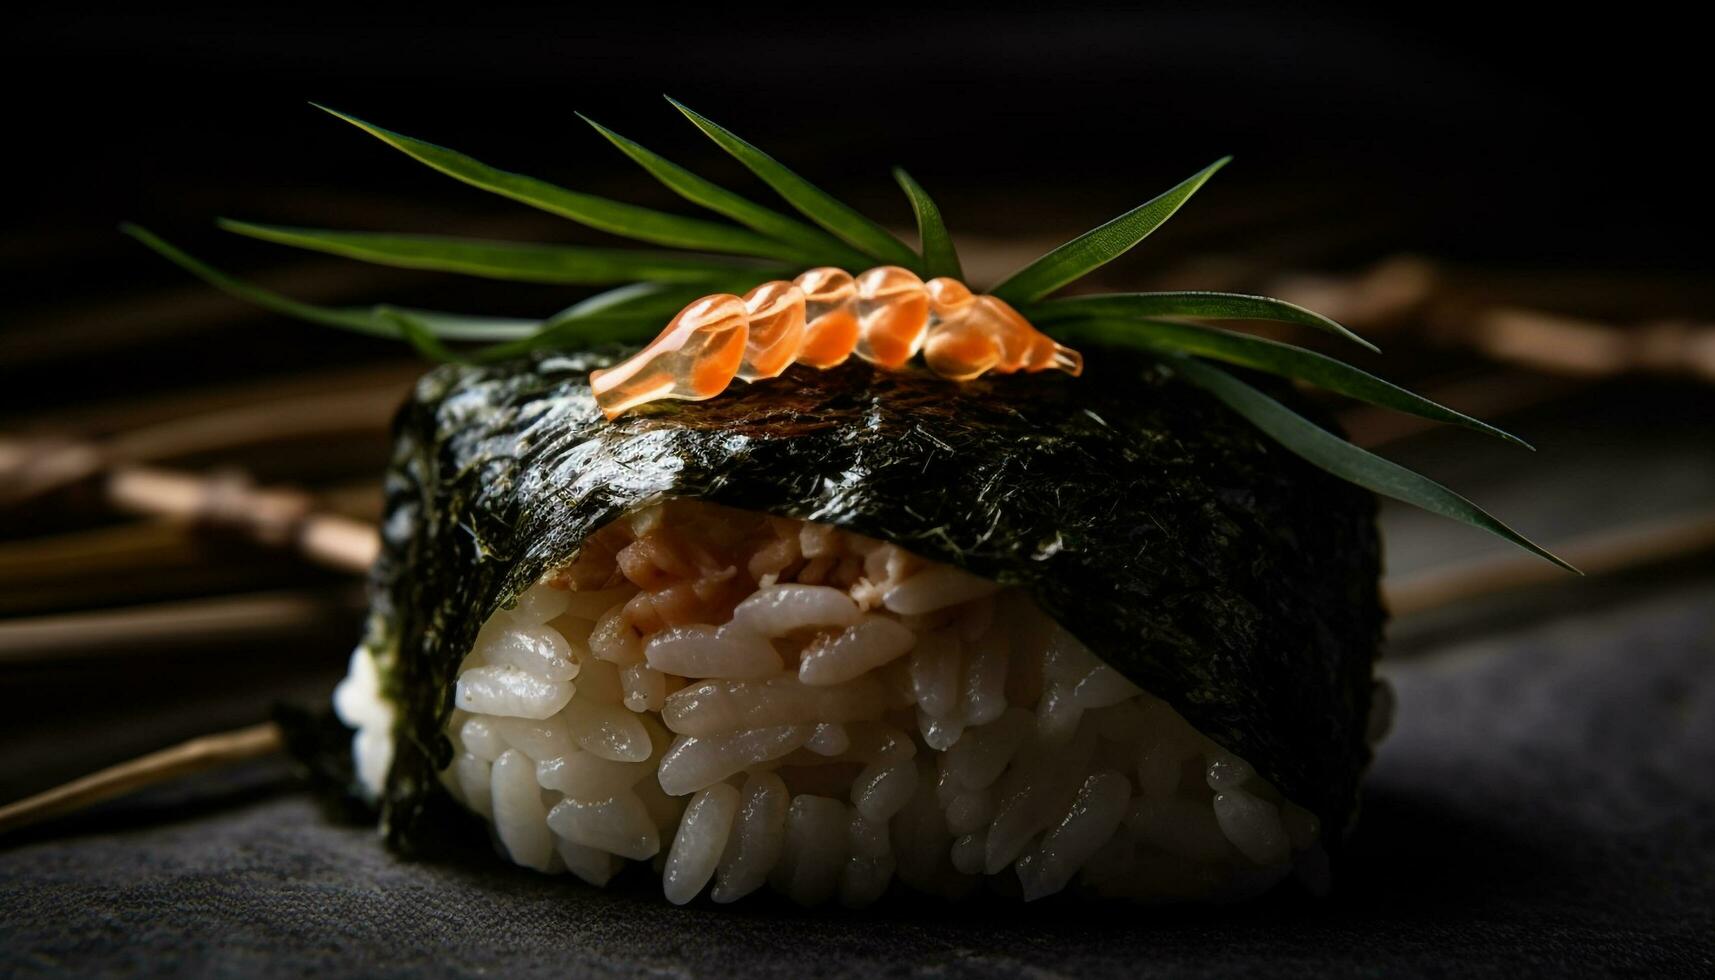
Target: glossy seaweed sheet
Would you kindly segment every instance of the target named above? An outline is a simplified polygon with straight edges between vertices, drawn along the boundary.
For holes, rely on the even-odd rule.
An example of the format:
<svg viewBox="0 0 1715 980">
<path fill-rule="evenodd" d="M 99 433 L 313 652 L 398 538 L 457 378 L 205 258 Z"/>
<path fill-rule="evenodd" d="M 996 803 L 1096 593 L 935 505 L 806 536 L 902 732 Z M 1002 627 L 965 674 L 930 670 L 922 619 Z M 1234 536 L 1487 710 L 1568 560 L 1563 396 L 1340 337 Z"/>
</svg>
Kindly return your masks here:
<svg viewBox="0 0 1715 980">
<path fill-rule="evenodd" d="M 823 372 L 797 366 L 775 381 L 739 386 L 706 403 L 659 403 L 608 423 L 588 394 L 587 372 L 613 354 L 544 355 L 499 367 L 445 366 L 424 377 L 399 417 L 371 639 L 401 650 L 388 689 L 405 707 L 400 744 L 382 811 L 389 841 L 410 850 L 431 827 L 425 813 L 452 749 L 441 732 L 451 709 L 456 669 L 482 622 L 550 569 L 573 558 L 586 534 L 662 496 L 683 496 L 841 526 L 1027 589 L 1051 615 L 1112 664 L 1334 827 L 1345 826 L 1368 755 L 1364 732 L 1381 621 L 1373 497 L 1292 457 L 1212 399 L 1132 354 L 1098 350 L 1085 377 L 1011 376 L 955 385 L 914 369 L 890 374 L 856 362 Z"/>
</svg>

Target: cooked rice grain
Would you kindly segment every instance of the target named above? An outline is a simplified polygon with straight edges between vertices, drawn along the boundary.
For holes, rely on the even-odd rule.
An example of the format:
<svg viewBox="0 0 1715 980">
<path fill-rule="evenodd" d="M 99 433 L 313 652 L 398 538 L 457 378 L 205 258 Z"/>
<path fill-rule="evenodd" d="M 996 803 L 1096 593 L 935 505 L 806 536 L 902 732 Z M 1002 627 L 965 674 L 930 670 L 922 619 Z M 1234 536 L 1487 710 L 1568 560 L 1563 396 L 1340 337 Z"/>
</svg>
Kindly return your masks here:
<svg viewBox="0 0 1715 980">
<path fill-rule="evenodd" d="M 1108 666 L 1019 592 L 840 529 L 671 500 L 592 535 L 579 556 L 490 619 L 460 671 L 449 733 L 457 752 L 442 784 L 467 807 L 491 822 L 499 846 L 515 863 L 603 884 L 627 861 L 655 860 L 668 899 L 681 905 L 707 890 L 715 902 L 731 902 L 767 884 L 798 902 L 865 906 L 881 897 L 895 878 L 929 893 L 959 898 L 981 882 L 1031 901 L 1077 884 L 1099 894 L 1149 899 L 1230 899 L 1260 892 L 1299 866 L 1325 876 L 1315 817 L 1281 797 L 1244 762 L 1194 731 L 1177 713 Z M 360 650 L 334 699 L 341 718 L 358 730 L 353 751 L 364 783 L 377 793 L 391 755 L 392 709 L 381 695 L 376 663 Z"/>
</svg>

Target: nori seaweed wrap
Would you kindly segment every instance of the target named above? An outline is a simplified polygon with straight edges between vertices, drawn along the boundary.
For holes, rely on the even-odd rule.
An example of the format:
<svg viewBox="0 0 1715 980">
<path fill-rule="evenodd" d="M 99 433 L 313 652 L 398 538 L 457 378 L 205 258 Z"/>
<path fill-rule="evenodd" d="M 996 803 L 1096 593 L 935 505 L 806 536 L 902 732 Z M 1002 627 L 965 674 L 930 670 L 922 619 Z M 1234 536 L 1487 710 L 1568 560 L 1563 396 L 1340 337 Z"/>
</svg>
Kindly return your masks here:
<svg viewBox="0 0 1715 980">
<path fill-rule="evenodd" d="M 623 857 L 649 857 L 648 847 L 600 846 L 598 801 L 563 800 L 557 850 L 500 826 L 506 813 L 536 816 L 557 798 L 541 759 L 507 750 L 562 734 L 505 732 L 473 706 L 475 650 L 530 644 L 494 624 L 538 631 L 565 603 L 545 588 L 611 588 L 569 575 L 596 536 L 666 501 L 695 501 L 773 519 L 769 527 L 834 528 L 864 548 L 890 544 L 927 568 L 951 567 L 1004 589 L 984 598 L 987 635 L 1010 635 L 1016 675 L 1027 607 L 1119 674 L 1130 702 L 1070 700 L 1108 737 L 1130 724 L 1112 713 L 1144 706 L 1200 740 L 1186 778 L 1205 810 L 1212 795 L 1219 826 L 1240 846 L 1190 875 L 1159 836 L 1118 855 L 1124 831 L 1167 818 L 1147 798 L 1148 762 L 1101 741 L 1087 782 L 1062 786 L 1038 819 L 1012 828 L 1026 898 L 1058 889 L 1076 870 L 1056 861 L 1161 874 L 1179 883 L 1155 889 L 1088 872 L 1082 880 L 1110 893 L 1205 898 L 1257 892 L 1336 843 L 1354 813 L 1359 780 L 1368 763 L 1373 664 L 1382 623 L 1374 497 L 1294 457 L 1213 399 L 1133 353 L 1104 350 L 1081 380 L 1037 374 L 952 385 L 918 369 L 887 373 L 856 362 L 824 372 L 796 366 L 774 384 L 742 387 L 707 402 L 658 404 L 607 422 L 591 399 L 588 372 L 614 360 L 613 353 L 544 354 L 494 367 L 445 366 L 424 377 L 398 418 L 370 634 L 337 701 L 369 761 L 388 842 L 409 851 L 432 829 L 429 803 L 448 792 L 496 823 L 502 849 L 519 862 L 604 882 Z M 862 800 L 843 818 L 814 785 L 793 785 L 817 753 L 838 762 L 855 738 L 838 724 L 784 726 L 768 763 L 708 779 L 689 805 L 649 803 L 671 897 L 683 902 L 708 880 L 725 848 L 716 900 L 731 900 L 727 865 L 744 863 L 739 830 L 751 816 L 786 807 L 780 785 L 798 800 L 770 818 L 789 849 L 852 834 L 829 870 L 793 851 L 772 872 L 776 887 L 805 902 L 830 897 L 842 862 L 885 854 L 890 818 L 895 849 L 951 846 L 953 866 L 1002 883 L 994 849 L 1006 811 L 1006 775 L 965 796 L 947 782 L 950 738 L 918 707 L 915 769 L 916 799 L 941 797 L 945 814 L 899 804 L 864 826 L 883 843 L 864 851 Z M 589 622 L 527 655 L 584 663 L 577 685 L 595 684 Z M 510 804 L 484 787 L 474 803 L 459 766 L 466 756 L 479 784 L 532 764 L 541 781 Z M 899 659 L 887 713 L 909 732 L 913 694 L 926 697 L 914 654 Z M 647 767 L 697 741 L 651 714 Z M 1236 836 L 1261 807 L 1293 842 L 1250 846 Z M 858 905 L 888 886 L 876 859 L 840 897 Z M 902 851 L 898 875 L 913 885 L 953 895 L 949 869 L 907 875 Z M 920 631 L 967 629 L 907 612 L 892 618 Z M 668 702 L 726 682 L 678 677 Z M 626 687 L 626 704 L 661 711 L 662 700 Z M 820 639 L 774 647 L 803 662 Z M 968 734 L 1013 723 L 990 710 Z M 390 768 L 377 770 L 377 741 L 393 739 Z M 1036 682 L 1041 706 L 1054 698 L 1053 677 Z M 783 589 L 789 572 L 744 587 Z M 521 610 L 545 600 L 554 607 L 531 618 Z M 1100 840 L 1072 842 L 1098 824 Z M 1036 792 L 1017 778 L 1014 797 Z"/>
</svg>

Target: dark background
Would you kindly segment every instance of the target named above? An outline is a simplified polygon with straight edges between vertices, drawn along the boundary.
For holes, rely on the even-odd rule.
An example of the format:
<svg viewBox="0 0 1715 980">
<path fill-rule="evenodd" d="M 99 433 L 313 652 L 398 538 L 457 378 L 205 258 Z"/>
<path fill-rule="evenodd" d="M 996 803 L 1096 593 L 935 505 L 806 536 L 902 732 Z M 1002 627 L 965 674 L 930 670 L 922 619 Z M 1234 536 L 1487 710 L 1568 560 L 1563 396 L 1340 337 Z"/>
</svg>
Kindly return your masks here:
<svg viewBox="0 0 1715 980">
<path fill-rule="evenodd" d="M 191 223 L 194 205 L 224 203 L 214 189 L 238 181 L 284 195 L 315 188 L 424 194 L 424 206 L 470 199 L 407 167 L 303 106 L 310 99 L 528 171 L 596 187 L 630 175 L 624 161 L 571 116 L 583 110 L 695 164 L 714 157 L 656 97 L 669 92 L 749 135 L 844 195 L 888 198 L 887 219 L 906 219 L 885 181 L 885 165 L 905 162 L 950 200 L 1042 182 L 1072 190 L 1095 219 L 1224 152 L 1240 158 L 1223 182 L 1250 185 L 1298 179 L 1405 195 L 1439 216 L 1414 242 L 1451 254 L 1539 261 L 1596 260 L 1702 268 L 1710 253 L 1691 219 L 1709 208 L 1698 151 L 1708 132 L 1708 86 L 1696 31 L 1647 6 L 1547 16 L 1496 5 L 1440 4 L 1360 11 L 1313 4 L 1202 4 L 1194 10 L 1127 11 L 1103 5 L 1058 5 L 1055 10 L 887 11 L 883 8 L 672 13 L 625 19 L 577 7 L 486 8 L 472 17 L 420 12 L 390 16 L 317 8 L 180 13 L 158 8 L 126 14 L 26 13 L 10 27 L 8 130 L 31 191 L 15 201 L 8 223 L 39 236 L 38 256 L 122 216 L 164 224 Z M 1016 215 L 958 215 L 981 230 L 1016 230 Z"/>
<path fill-rule="evenodd" d="M 370 267 L 234 237 L 212 227 L 216 215 L 290 224 L 612 244 L 614 240 L 450 181 L 309 106 L 309 99 L 579 190 L 685 211 L 573 115 L 578 109 L 680 163 L 772 205 L 763 189 L 658 98 L 675 95 L 909 238 L 910 215 L 887 170 L 902 163 L 938 198 L 969 266 L 995 274 L 1154 195 L 1224 153 L 1237 158 L 1162 231 L 1097 276 L 1104 288 L 1244 288 L 1354 280 L 1397 256 L 1422 256 L 1443 276 L 1433 303 L 1373 322 L 1388 356 L 1358 362 L 1535 441 L 1534 456 L 1465 432 L 1366 429 L 1362 412 L 1341 414 L 1357 440 L 1459 489 L 1555 549 L 1607 531 L 1708 512 L 1715 495 L 1715 387 L 1674 367 L 1588 376 L 1486 357 L 1434 331 L 1503 307 L 1628 330 L 1713 320 L 1707 35 L 1679 15 L 1635 3 L 1584 13 L 1460 4 L 1354 10 L 1323 4 L 1205 4 L 1178 10 L 1089 5 L 908 11 L 866 7 L 658 10 L 564 5 L 449 14 L 333 7 L 10 11 L 0 50 L 10 188 L 0 225 L 0 463 L 14 438 L 126 447 L 243 406 L 302 405 L 343 384 L 383 396 L 351 430 L 140 459 L 204 475 L 228 468 L 311 491 L 327 510 L 376 520 L 386 412 L 421 367 L 396 345 L 296 323 L 225 298 L 116 233 L 120 220 L 139 221 L 215 264 L 310 301 L 539 316 L 567 305 L 577 291 Z M 396 862 L 364 829 L 328 825 L 278 763 L 182 782 L 0 842 L 0 973 L 591 973 L 1232 975 L 1348 973 L 1526 976 L 1613 972 L 1708 976 L 1715 967 L 1715 571 L 1706 548 L 1585 580 L 1562 577 L 1397 618 L 1380 668 L 1401 693 L 1397 731 L 1381 750 L 1333 897 L 1320 903 L 1288 889 L 1241 911 L 892 906 L 863 917 L 761 906 L 669 908 L 645 873 L 602 893 L 508 868 L 479 852 L 451 865 Z M 0 513 L 0 803 L 193 735 L 256 722 L 275 697 L 320 701 L 343 669 L 363 608 L 355 579 L 253 544 L 121 513 L 92 478 Z M 1390 582 L 1510 554 L 1481 534 L 1391 503 L 1381 514 Z M 210 603 L 292 600 L 270 623 L 209 624 Z"/>
<path fill-rule="evenodd" d="M 251 318 L 241 342 L 216 342 L 184 321 L 185 276 L 114 232 L 119 220 L 139 221 L 222 266 L 247 272 L 299 261 L 291 252 L 215 232 L 214 215 L 309 225 L 600 240 L 601 236 L 461 187 L 304 104 L 311 100 L 579 189 L 674 209 L 680 205 L 572 115 L 579 109 L 666 155 L 745 191 L 765 193 L 658 98 L 672 92 L 890 225 L 909 228 L 909 213 L 886 168 L 906 164 L 940 201 L 956 234 L 1047 239 L 1078 232 L 1152 195 L 1225 152 L 1238 158 L 1174 229 L 1115 268 L 1139 271 L 1201 246 L 1267 240 L 1275 263 L 1336 270 L 1402 251 L 1505 268 L 1696 273 L 1710 267 L 1709 202 L 1701 145 L 1710 128 L 1698 32 L 1646 7 L 1553 15 L 1458 3 L 1396 9 L 1216 3 L 1176 11 L 1059 4 L 1054 10 L 716 9 L 617 14 L 580 5 L 387 14 L 317 6 L 83 12 L 65 5 L 15 14 L 1 58 L 14 186 L 4 217 L 5 319 L 0 337 L 0 412 L 54 405 L 64 389 L 40 383 L 78 361 L 94 383 L 113 392 L 381 354 L 377 344 L 316 335 L 223 304 L 225 318 Z M 539 316 L 564 305 L 564 289 L 394 276 L 393 280 L 327 281 L 308 299 L 407 300 L 468 311 Z M 1678 282 L 1635 290 L 1631 314 L 1684 314 L 1691 301 Z M 87 355 L 122 351 L 136 359 L 93 365 Z M 152 312 L 176 301 L 178 320 L 168 325 Z"/>
<path fill-rule="evenodd" d="M 1021 179 L 1148 186 L 1230 151 L 1242 160 L 1228 180 L 1307 179 L 1411 191 L 1439 205 L 1468 199 L 1433 245 L 1462 243 L 1470 254 L 1663 261 L 1697 267 L 1710 252 L 1675 256 L 1690 240 L 1687 208 L 1707 209 L 1697 151 L 1708 133 L 1706 76 L 1695 31 L 1646 5 L 1592 14 L 1535 14 L 1501 5 L 1438 4 L 1357 11 L 1330 4 L 1212 4 L 1193 10 L 1130 11 L 1075 4 L 1044 10 L 745 12 L 740 9 L 623 19 L 584 9 L 494 7 L 470 17 L 423 12 L 386 16 L 307 6 L 271 12 L 89 14 L 30 12 L 12 26 L 6 69 L 15 94 L 7 129 L 31 142 L 13 152 L 41 193 L 26 194 L 12 220 L 39 232 L 119 213 L 166 220 L 182 214 L 173 197 L 235 174 L 276 188 L 389 186 L 398 169 L 363 141 L 326 138 L 329 124 L 301 104 L 315 100 L 511 164 L 585 182 L 614 179 L 623 161 L 570 115 L 580 109 L 694 160 L 709 156 L 656 97 L 669 92 L 753 136 L 842 193 L 862 191 L 888 163 L 907 163 L 950 195 L 965 185 L 1017 188 Z M 1094 216 L 1134 195 L 1091 201 Z"/>
<path fill-rule="evenodd" d="M 1351 11 L 1336 6 L 1212 4 L 1186 10 L 1126 10 L 1102 6 L 949 11 L 858 8 L 614 12 L 570 5 L 538 9 L 485 6 L 479 14 L 359 13 L 345 7 L 79 13 L 58 6 L 14 15 L 3 60 L 14 189 L 5 213 L 6 329 L 0 408 L 32 408 L 59 397 L 35 386 L 39 334 L 82 330 L 92 301 L 117 301 L 89 346 L 137 339 L 114 324 L 138 291 L 183 286 L 184 277 L 113 232 L 119 220 L 137 220 L 227 267 L 248 270 L 292 260 L 290 252 L 221 235 L 208 224 L 215 215 L 335 227 L 434 230 L 497 217 L 567 241 L 601 238 L 447 181 L 306 105 L 311 100 L 580 189 L 673 208 L 673 201 L 571 114 L 579 109 L 681 162 L 754 193 L 757 187 L 657 97 L 672 92 L 889 224 L 908 227 L 909 214 L 886 169 L 904 163 L 937 195 L 957 235 L 1073 234 L 1137 203 L 1225 152 L 1238 157 L 1185 220 L 1269 236 L 1317 225 L 1376 228 L 1281 259 L 1331 268 L 1372 260 L 1380 249 L 1516 268 L 1706 270 L 1708 91 L 1698 33 L 1665 12 L 1632 5 L 1590 14 L 1451 4 Z M 300 358 L 361 356 L 367 347 L 317 338 L 288 328 L 285 346 L 188 343 L 138 365 L 164 381 Z M 553 289 L 428 284 L 409 298 L 460 302 L 473 311 L 540 314 L 565 304 Z M 1200 243 L 1192 232 L 1156 240 L 1121 267 L 1137 270 Z"/>
</svg>

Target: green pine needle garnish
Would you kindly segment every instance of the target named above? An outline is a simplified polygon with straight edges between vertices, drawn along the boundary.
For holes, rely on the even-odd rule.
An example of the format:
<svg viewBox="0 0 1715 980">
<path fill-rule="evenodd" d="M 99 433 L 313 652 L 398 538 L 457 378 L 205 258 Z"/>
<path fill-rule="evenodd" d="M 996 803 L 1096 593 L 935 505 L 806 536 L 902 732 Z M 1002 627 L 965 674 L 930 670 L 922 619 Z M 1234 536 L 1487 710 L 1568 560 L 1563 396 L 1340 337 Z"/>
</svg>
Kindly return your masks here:
<svg viewBox="0 0 1715 980">
<path fill-rule="evenodd" d="M 1051 251 L 990 290 L 992 294 L 1016 306 L 1032 303 L 1085 276 L 1128 251 L 1163 224 L 1215 173 L 1230 161 L 1232 157 L 1223 157 L 1163 194 Z"/>
<path fill-rule="evenodd" d="M 263 240 L 389 266 L 449 272 L 502 280 L 553 284 L 602 285 L 635 282 L 703 284 L 731 282 L 757 276 L 765 280 L 802 271 L 793 267 L 721 256 L 635 249 L 608 249 L 467 239 L 432 235 L 411 235 L 298 228 L 219 219 L 217 225 L 227 231 Z"/>
<path fill-rule="evenodd" d="M 649 284 L 628 286 L 596 296 L 541 321 L 489 317 L 400 308 L 384 304 L 366 308 L 334 308 L 301 302 L 214 269 L 139 226 L 124 223 L 120 230 L 199 278 L 234 297 L 287 316 L 330 327 L 373 336 L 410 340 L 398 321 L 402 313 L 423 326 L 438 340 L 519 343 L 517 354 L 544 345 L 550 330 L 571 322 L 587 323 L 599 317 L 608 328 L 621 323 L 631 328 L 629 337 L 608 339 L 646 340 L 658 330 L 664 317 L 669 317 L 703 292 L 702 287 L 670 289 Z"/>
<path fill-rule="evenodd" d="M 405 341 L 431 360 L 485 363 L 517 357 L 534 350 L 648 341 L 683 306 L 709 292 L 736 292 L 819 265 L 837 265 L 855 272 L 875 264 L 899 264 L 926 276 L 963 277 L 954 243 L 933 200 L 903 169 L 893 171 L 916 216 L 922 251 L 914 252 L 885 228 L 821 190 L 756 147 L 676 101 L 668 100 L 710 138 L 744 165 L 813 225 L 752 202 L 583 117 L 596 131 L 674 193 L 732 223 L 700 220 L 570 191 L 326 109 L 413 158 L 460 181 L 613 235 L 666 248 L 651 250 L 488 241 L 437 236 L 295 228 L 221 219 L 224 230 L 275 243 L 387 265 L 542 284 L 619 285 L 540 320 L 481 317 L 381 305 L 337 308 L 304 303 L 222 273 L 134 224 L 121 230 L 212 286 L 274 312 L 330 327 Z M 1158 292 L 1045 298 L 1129 251 L 1169 219 L 1229 158 L 1223 158 L 1150 201 L 1053 250 L 989 289 L 1057 338 L 1145 350 L 1186 381 L 1210 393 L 1289 451 L 1344 480 L 1490 532 L 1563 567 L 1569 566 L 1458 494 L 1339 438 L 1202 358 L 1286 377 L 1376 405 L 1467 428 L 1529 447 L 1515 436 L 1408 391 L 1333 358 L 1291 345 L 1183 320 L 1265 320 L 1322 330 L 1374 350 L 1374 346 L 1327 317 L 1277 299 L 1217 292 Z M 471 342 L 485 345 L 459 352 L 448 344 Z"/>
<path fill-rule="evenodd" d="M 917 219 L 923 260 L 925 278 L 946 277 L 964 280 L 962 268 L 953 242 L 938 207 L 923 188 L 902 168 L 895 167 L 892 173 L 910 201 Z"/>
<path fill-rule="evenodd" d="M 497 169 L 460 153 L 381 128 L 335 110 L 325 110 L 425 164 L 463 182 L 611 234 L 653 244 L 721 253 L 784 259 L 797 259 L 799 250 L 748 230 L 666 213 L 564 189 L 538 179 Z"/>
<path fill-rule="evenodd" d="M 1187 317 L 1194 318 L 1272 321 L 1306 326 L 1340 336 L 1378 354 L 1379 348 L 1330 318 L 1282 300 L 1267 297 L 1208 291 L 1184 291 L 1083 296 L 1047 301 L 1030 307 L 1032 321 L 1046 323 L 1093 317 Z"/>
<path fill-rule="evenodd" d="M 468 363 L 464 357 L 447 347 L 434 332 L 427 322 L 407 311 L 387 306 L 379 306 L 374 310 L 377 316 L 393 324 L 402 336 L 421 354 L 430 360 L 452 363 Z"/>
<path fill-rule="evenodd" d="M 1530 450 L 1532 446 L 1510 433 L 1436 403 L 1337 360 L 1315 352 L 1263 338 L 1215 328 L 1155 319 L 1124 320 L 1105 317 L 1070 321 L 1054 332 L 1062 339 L 1091 340 L 1109 345 L 1134 347 L 1160 353 L 1188 353 L 1300 381 L 1368 403 L 1482 432 Z"/>
<path fill-rule="evenodd" d="M 796 209 L 831 233 L 883 264 L 920 267 L 920 258 L 887 230 L 788 169 L 771 157 L 729 131 L 669 97 L 669 102 L 715 142 L 749 169 Z"/>
<path fill-rule="evenodd" d="M 144 228 L 127 223 L 120 226 L 120 230 L 197 277 L 233 296 L 277 313 L 325 326 L 375 336 L 404 339 L 396 321 L 383 314 L 388 307 L 356 308 L 331 308 L 301 302 L 220 272 L 184 252 Z M 534 321 L 443 314 L 426 311 L 413 311 L 440 339 L 475 341 L 502 339 L 529 335 L 540 328 Z"/>
<path fill-rule="evenodd" d="M 868 265 L 869 257 L 824 231 L 752 202 L 703 178 L 607 128 L 580 113 L 581 118 L 669 189 L 689 202 L 719 214 L 772 239 L 800 248 L 811 263 L 849 267 Z"/>
<path fill-rule="evenodd" d="M 1183 355 L 1169 355 L 1169 364 L 1188 381 L 1209 392 L 1283 446 L 1327 472 L 1372 491 L 1414 505 L 1428 511 L 1483 529 L 1575 573 L 1579 570 L 1534 543 L 1465 498 L 1427 478 L 1354 445 L 1303 418 L 1275 400 L 1225 372 Z"/>
</svg>

